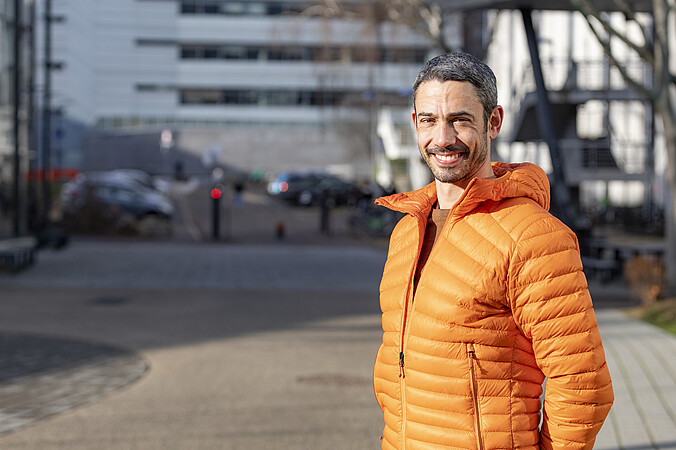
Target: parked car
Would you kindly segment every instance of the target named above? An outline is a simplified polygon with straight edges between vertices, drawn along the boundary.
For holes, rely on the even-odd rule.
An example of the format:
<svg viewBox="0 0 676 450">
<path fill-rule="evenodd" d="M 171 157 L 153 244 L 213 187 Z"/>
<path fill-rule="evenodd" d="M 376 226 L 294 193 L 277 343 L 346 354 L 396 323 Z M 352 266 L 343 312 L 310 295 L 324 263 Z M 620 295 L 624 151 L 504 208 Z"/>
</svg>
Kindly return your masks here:
<svg viewBox="0 0 676 450">
<path fill-rule="evenodd" d="M 132 177 L 113 172 L 95 172 L 97 173 L 80 174 L 74 179 L 64 184 L 61 190 L 60 199 L 64 220 L 69 223 L 76 224 L 89 228 L 116 228 L 133 227 L 145 219 L 156 219 L 168 222 L 171 218 L 174 211 L 172 203 L 168 197 L 155 189 L 145 185 Z"/>
<path fill-rule="evenodd" d="M 322 199 L 326 198 L 332 206 L 348 204 L 355 193 L 358 190 L 354 184 L 346 181 L 336 176 L 330 174 L 318 172 L 284 172 L 280 174 L 268 184 L 268 193 L 299 206 L 307 206 L 319 204 Z"/>
<path fill-rule="evenodd" d="M 169 196 L 169 189 L 170 185 L 168 181 L 157 178 L 142 170 L 136 169 L 116 169 L 105 172 L 105 176 L 114 177 L 118 177 L 128 179 L 133 182 L 137 183 L 148 189 L 157 191 L 165 195 Z"/>
</svg>

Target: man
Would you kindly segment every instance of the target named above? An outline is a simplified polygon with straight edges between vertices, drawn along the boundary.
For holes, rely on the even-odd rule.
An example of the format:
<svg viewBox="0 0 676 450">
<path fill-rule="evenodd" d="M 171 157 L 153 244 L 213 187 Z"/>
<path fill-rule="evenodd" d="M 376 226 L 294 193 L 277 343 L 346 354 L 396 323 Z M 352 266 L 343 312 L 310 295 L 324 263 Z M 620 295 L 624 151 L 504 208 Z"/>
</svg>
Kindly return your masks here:
<svg viewBox="0 0 676 450">
<path fill-rule="evenodd" d="M 497 104 L 496 79 L 490 67 L 466 53 L 451 53 L 431 59 L 422 70 L 413 84 L 413 118 L 421 153 L 436 181 L 417 191 L 380 198 L 376 203 L 407 214 L 393 231 L 381 286 L 383 337 L 374 368 L 374 391 L 385 416 L 382 449 L 590 449 L 613 403 L 613 392 L 595 316 L 582 269 L 576 235 L 549 213 L 549 185 L 544 171 L 531 164 L 490 163 L 491 140 L 497 137 L 503 122 L 503 108 Z M 539 402 L 545 377 L 547 377 L 544 405 Z"/>
</svg>

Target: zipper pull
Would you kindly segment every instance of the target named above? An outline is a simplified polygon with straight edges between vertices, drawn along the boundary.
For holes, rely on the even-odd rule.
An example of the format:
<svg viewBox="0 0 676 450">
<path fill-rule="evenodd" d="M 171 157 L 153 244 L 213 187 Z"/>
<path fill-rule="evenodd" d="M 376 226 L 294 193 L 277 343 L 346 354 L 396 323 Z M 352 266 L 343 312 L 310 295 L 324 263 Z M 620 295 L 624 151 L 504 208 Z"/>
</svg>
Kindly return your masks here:
<svg viewBox="0 0 676 450">
<path fill-rule="evenodd" d="M 399 357 L 399 364 L 400 372 L 399 377 L 401 378 L 405 377 L 404 370 L 404 353 L 402 352 L 400 352 Z"/>
</svg>

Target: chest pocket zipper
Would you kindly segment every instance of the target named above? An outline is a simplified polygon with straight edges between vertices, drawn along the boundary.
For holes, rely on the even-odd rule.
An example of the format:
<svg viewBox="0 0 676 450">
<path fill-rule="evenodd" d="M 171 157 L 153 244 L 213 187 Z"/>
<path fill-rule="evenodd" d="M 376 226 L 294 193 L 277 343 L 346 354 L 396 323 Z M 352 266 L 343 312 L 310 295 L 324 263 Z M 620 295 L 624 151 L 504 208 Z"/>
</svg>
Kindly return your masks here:
<svg viewBox="0 0 676 450">
<path fill-rule="evenodd" d="M 470 382 L 470 388 L 472 397 L 473 407 L 474 424 L 476 439 L 477 449 L 482 450 L 484 449 L 481 431 L 481 418 L 479 404 L 477 379 L 476 374 L 477 364 L 476 355 L 473 344 L 467 344 L 467 350 L 469 366 Z"/>
</svg>

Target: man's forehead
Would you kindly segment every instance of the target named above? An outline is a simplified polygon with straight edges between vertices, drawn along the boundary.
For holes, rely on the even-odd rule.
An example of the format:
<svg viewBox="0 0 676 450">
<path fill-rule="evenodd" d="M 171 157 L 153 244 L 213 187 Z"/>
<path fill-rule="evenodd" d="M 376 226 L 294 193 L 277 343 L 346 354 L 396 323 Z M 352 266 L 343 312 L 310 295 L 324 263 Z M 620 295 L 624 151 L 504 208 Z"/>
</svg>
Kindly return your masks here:
<svg viewBox="0 0 676 450">
<path fill-rule="evenodd" d="M 420 84 L 417 91 L 415 99 L 415 107 L 418 107 L 419 100 L 436 103 L 443 103 L 451 99 L 462 99 L 469 103 L 477 103 L 481 108 L 481 102 L 475 86 L 470 81 L 462 81 L 450 80 L 446 81 L 434 80 L 429 80 Z"/>
</svg>

